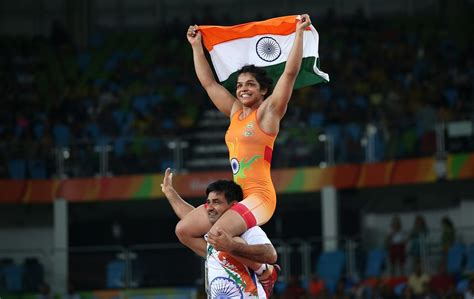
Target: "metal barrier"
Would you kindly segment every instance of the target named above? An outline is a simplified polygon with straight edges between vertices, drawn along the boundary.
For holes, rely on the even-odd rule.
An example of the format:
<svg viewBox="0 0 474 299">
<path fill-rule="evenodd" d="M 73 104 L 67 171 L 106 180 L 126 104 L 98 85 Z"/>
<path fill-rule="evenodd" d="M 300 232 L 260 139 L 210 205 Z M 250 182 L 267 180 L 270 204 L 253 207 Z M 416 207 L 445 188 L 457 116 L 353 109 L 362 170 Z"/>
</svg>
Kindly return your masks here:
<svg viewBox="0 0 474 299">
<path fill-rule="evenodd" d="M 192 135 L 171 138 L 157 137 L 130 137 L 108 138 L 93 141 L 89 139 L 73 140 L 68 145 L 37 150 L 20 143 L 4 144 L 7 157 L 12 158 L 10 162 L 22 161 L 20 173 L 25 177 L 41 178 L 56 177 L 60 178 L 123 175 L 141 173 L 159 173 L 170 167 L 178 171 L 229 170 L 228 154 L 226 146 L 222 139 L 225 134 L 225 126 L 218 128 L 206 128 Z M 274 156 L 279 157 L 273 161 L 272 168 L 301 167 L 310 167 L 314 166 L 325 167 L 342 163 L 360 163 L 426 156 L 434 156 L 443 162 L 447 153 L 473 150 L 474 146 L 470 138 L 472 132 L 467 132 L 459 123 L 465 126 L 473 122 L 465 121 L 437 125 L 433 130 L 424 132 L 423 136 L 417 136 L 413 128 L 393 134 L 388 133 L 382 128 L 374 124 L 365 125 L 354 123 L 342 125 L 330 125 L 325 128 L 293 127 L 282 129 L 274 147 Z"/>
<path fill-rule="evenodd" d="M 174 287 L 195 288 L 202 291 L 204 285 L 204 260 L 179 243 L 164 243 L 160 244 L 134 245 L 128 246 L 72 247 L 68 249 L 69 261 L 69 281 L 79 290 L 122 289 Z M 283 268 L 279 279 L 283 282 L 288 282 L 292 276 L 296 276 L 302 281 L 308 281 L 317 270 L 318 259 L 323 251 L 323 244 L 328 239 L 316 238 L 307 239 L 276 239 L 272 240 L 279 256 L 278 262 Z M 367 255 L 371 248 L 364 248 L 362 240 L 351 238 L 337 238 L 337 247 L 345 253 L 345 267 L 341 276 L 354 281 L 364 278 Z M 0 251 L 0 261 L 8 257 L 15 263 L 20 264 L 22 259 L 31 256 L 37 257 L 40 262 L 44 267 L 45 281 L 52 283 L 54 279 L 54 252 L 42 249 L 20 250 L 14 248 Z M 438 264 L 441 260 L 440 230 L 431 231 L 420 243 L 420 261 L 428 273 L 436 273 Z M 474 243 L 474 228 L 458 228 L 457 240 L 467 245 Z M 381 276 L 388 276 L 390 272 L 388 256 Z M 408 260 L 406 275 L 411 273 L 411 261 Z M 0 290 L 12 291 L 1 284 L 4 280 L 0 279 L 0 286 Z"/>
</svg>

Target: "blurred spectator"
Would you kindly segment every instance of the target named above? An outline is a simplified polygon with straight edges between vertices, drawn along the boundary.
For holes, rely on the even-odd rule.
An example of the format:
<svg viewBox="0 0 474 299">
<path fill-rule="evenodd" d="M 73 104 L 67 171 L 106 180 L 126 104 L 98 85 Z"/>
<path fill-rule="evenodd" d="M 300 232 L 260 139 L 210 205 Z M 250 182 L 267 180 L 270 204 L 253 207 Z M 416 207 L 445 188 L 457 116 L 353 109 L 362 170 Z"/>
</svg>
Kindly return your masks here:
<svg viewBox="0 0 474 299">
<path fill-rule="evenodd" d="M 69 282 L 68 288 L 68 292 L 66 298 L 67 299 L 81 299 L 81 297 L 80 295 L 75 288 L 74 284 L 70 283 Z"/>
<path fill-rule="evenodd" d="M 425 295 L 427 294 L 429 285 L 430 279 L 429 275 L 424 272 L 422 268 L 422 266 L 420 262 L 419 262 L 415 264 L 415 265 L 413 273 L 409 276 L 407 286 L 408 287 L 412 289 L 414 297 L 417 298 L 421 298 Z"/>
<path fill-rule="evenodd" d="M 474 277 L 471 277 L 469 281 L 469 283 L 468 288 L 464 294 L 464 299 L 474 299 Z"/>
<path fill-rule="evenodd" d="M 317 274 L 313 274 L 308 284 L 308 294 L 310 298 L 319 298 L 325 290 L 325 286 L 324 282 Z"/>
<path fill-rule="evenodd" d="M 64 136 L 53 134 L 53 128 L 61 125 L 66 133 L 71 156 L 64 165 L 68 176 L 93 176 L 97 170 L 85 162 L 95 159 L 94 145 L 104 142 L 112 146 L 109 165 L 114 175 L 157 172 L 173 157 L 165 145 L 168 138 L 187 138 L 205 130 L 197 121 L 210 104 L 195 78 L 192 66 L 192 56 L 185 39 L 169 28 L 186 28 L 177 17 L 168 23 L 164 22 L 155 30 L 115 34 L 98 32 L 90 36 L 88 47 L 75 47 L 71 36 L 62 23 L 53 21 L 50 38 L 4 37 L 0 40 L 0 76 L 3 80 L 0 89 L 3 95 L 0 123 L 0 135 L 4 144 L 4 158 L 0 166 L 0 176 L 13 177 L 8 165 L 13 160 L 31 160 L 31 165 L 41 165 L 36 159 L 47 165 L 39 170 L 43 177 L 55 173 L 55 157 L 51 153 Z M 318 24 L 325 38 L 320 44 L 322 69 L 332 75 L 331 83 L 307 87 L 295 92 L 282 125 L 280 150 L 276 167 L 315 166 L 325 160 L 324 145 L 313 137 L 329 132 L 333 137 L 335 162 L 364 162 L 364 151 L 361 145 L 366 125 L 371 122 L 377 129 L 373 139 L 375 160 L 400 159 L 435 154 L 436 135 L 433 129 L 436 122 L 471 119 L 473 114 L 474 79 L 471 56 L 473 36 L 459 29 L 457 37 L 447 34 L 442 23 L 430 23 L 430 33 L 423 27 L 400 25 L 408 23 L 394 16 L 387 20 L 371 18 L 370 27 L 351 18 L 340 18 L 329 14 Z M 217 24 L 237 24 L 237 20 L 215 18 L 205 17 Z M 456 151 L 474 150 L 474 142 L 458 147 Z M 24 176 L 34 177 L 38 167 L 31 167 Z M 191 142 L 190 151 L 201 144 Z M 38 146 L 44 155 L 34 155 Z M 195 19 L 198 24 L 205 19 Z M 423 20 L 416 16 L 416 22 Z"/>
<path fill-rule="evenodd" d="M 402 225 L 399 216 L 395 215 L 392 219 L 390 227 L 390 231 L 386 239 L 386 244 L 388 248 L 389 252 L 389 256 L 391 268 L 391 272 L 392 276 L 399 275 L 403 275 L 405 266 L 406 255 L 405 250 L 406 239 L 407 239 L 405 234 L 402 230 Z"/>
<path fill-rule="evenodd" d="M 405 299 L 412 299 L 414 298 L 414 294 L 412 289 L 407 285 L 403 290 L 402 298 Z"/>
<path fill-rule="evenodd" d="M 447 273 L 446 268 L 446 264 L 443 262 L 441 262 L 438 269 L 438 272 L 433 275 L 430 281 L 430 288 L 433 293 L 439 298 L 445 298 L 454 293 L 455 282 L 453 277 Z"/>
<path fill-rule="evenodd" d="M 281 296 L 282 299 L 295 299 L 304 298 L 306 294 L 305 290 L 300 285 L 298 277 L 294 275 L 292 275 L 289 279 L 288 285 L 287 287 Z"/>
<path fill-rule="evenodd" d="M 332 298 L 335 299 L 349 299 L 349 295 L 346 292 L 345 279 L 341 278 L 342 279 L 339 279 L 336 285 L 336 288 Z"/>
<path fill-rule="evenodd" d="M 63 46 L 63 45 L 71 42 L 71 39 L 63 24 L 59 21 L 58 20 L 54 20 L 51 26 L 51 30 L 50 37 L 52 42 L 57 46 Z"/>
<path fill-rule="evenodd" d="M 393 288 L 390 285 L 386 284 L 382 284 L 378 286 L 378 291 L 377 289 L 374 298 L 385 299 L 398 299 L 398 298 L 394 292 Z"/>
<path fill-rule="evenodd" d="M 419 262 L 421 257 L 421 252 L 425 245 L 425 241 L 428 233 L 428 230 L 425 219 L 422 215 L 417 215 L 414 221 L 413 227 L 411 231 L 409 236 L 410 244 L 409 253 L 413 258 L 413 263 Z"/>
<path fill-rule="evenodd" d="M 37 297 L 37 299 L 53 299 L 54 296 L 51 293 L 50 285 L 45 282 L 43 282 L 39 287 L 39 293 Z"/>
<path fill-rule="evenodd" d="M 450 247 L 454 244 L 455 240 L 456 232 L 453 224 L 450 218 L 446 216 L 442 218 L 441 223 L 441 230 L 442 228 L 441 237 L 441 248 L 444 260 L 445 258 L 445 261 Z"/>
</svg>

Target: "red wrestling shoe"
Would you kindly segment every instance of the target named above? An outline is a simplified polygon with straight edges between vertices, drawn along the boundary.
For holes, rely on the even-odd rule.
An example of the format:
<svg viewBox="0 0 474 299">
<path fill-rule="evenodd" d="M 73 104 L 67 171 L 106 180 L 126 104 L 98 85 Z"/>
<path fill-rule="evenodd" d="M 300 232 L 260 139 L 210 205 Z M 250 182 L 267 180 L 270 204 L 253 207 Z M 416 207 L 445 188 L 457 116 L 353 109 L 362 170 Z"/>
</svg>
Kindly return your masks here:
<svg viewBox="0 0 474 299">
<path fill-rule="evenodd" d="M 281 271 L 281 267 L 277 264 L 272 264 L 273 268 L 272 272 L 267 278 L 260 280 L 260 282 L 266 294 L 267 298 L 268 299 L 270 298 L 273 293 L 274 286 L 278 278 L 278 276 Z"/>
</svg>

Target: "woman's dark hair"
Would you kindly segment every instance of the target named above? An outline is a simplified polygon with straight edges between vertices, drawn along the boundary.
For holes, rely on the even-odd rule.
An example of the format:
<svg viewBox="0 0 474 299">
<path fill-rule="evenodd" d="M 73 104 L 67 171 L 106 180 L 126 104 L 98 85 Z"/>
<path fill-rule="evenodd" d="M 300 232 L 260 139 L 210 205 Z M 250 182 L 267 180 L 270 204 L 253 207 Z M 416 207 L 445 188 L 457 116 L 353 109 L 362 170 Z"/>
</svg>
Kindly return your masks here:
<svg viewBox="0 0 474 299">
<path fill-rule="evenodd" d="M 241 187 L 233 181 L 229 180 L 218 180 L 208 185 L 207 190 L 206 188 L 206 193 L 207 197 L 211 192 L 221 192 L 225 195 L 224 196 L 229 204 L 234 201 L 239 201 L 243 200 L 243 192 Z"/>
<path fill-rule="evenodd" d="M 252 64 L 253 65 L 246 65 L 237 71 L 237 77 L 241 74 L 245 73 L 249 73 L 253 75 L 258 83 L 260 84 L 260 88 L 263 89 L 267 89 L 267 91 L 264 97 L 268 97 L 272 92 L 273 86 L 273 80 L 269 77 L 264 69 L 256 66 Z"/>
</svg>

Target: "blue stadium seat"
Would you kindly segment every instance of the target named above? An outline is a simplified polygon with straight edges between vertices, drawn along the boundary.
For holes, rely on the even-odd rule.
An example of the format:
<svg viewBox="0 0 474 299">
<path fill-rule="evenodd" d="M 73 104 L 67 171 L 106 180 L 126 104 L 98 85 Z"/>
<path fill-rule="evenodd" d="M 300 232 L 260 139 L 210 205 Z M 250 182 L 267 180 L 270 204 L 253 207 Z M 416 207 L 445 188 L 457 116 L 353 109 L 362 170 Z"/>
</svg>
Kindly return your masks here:
<svg viewBox="0 0 474 299">
<path fill-rule="evenodd" d="M 133 124 L 134 118 L 134 114 L 130 112 L 125 112 L 121 110 L 115 110 L 112 112 L 112 116 L 118 128 L 122 135 L 126 135 L 128 129 L 130 129 L 132 122 Z"/>
<path fill-rule="evenodd" d="M 6 289 L 6 285 L 5 278 L 4 269 L 5 265 L 1 264 L 0 265 L 0 292 L 4 291 Z"/>
<path fill-rule="evenodd" d="M 131 268 L 132 266 L 131 272 L 132 270 L 131 277 L 131 286 L 134 287 L 138 287 L 142 286 L 145 276 L 145 263 L 146 262 L 139 259 L 137 260 L 133 260 Z"/>
<path fill-rule="evenodd" d="M 322 100 L 327 101 L 331 99 L 333 93 L 331 87 L 327 85 L 322 85 L 320 88 L 320 93 L 322 97 Z"/>
<path fill-rule="evenodd" d="M 311 112 L 309 116 L 308 122 L 310 127 L 315 128 L 323 127 L 322 126 L 325 120 L 325 117 L 323 113 L 319 112 Z"/>
<path fill-rule="evenodd" d="M 81 52 L 77 57 L 77 62 L 79 69 L 83 72 L 85 72 L 87 69 L 91 61 L 91 56 L 89 53 Z"/>
<path fill-rule="evenodd" d="M 28 167 L 30 175 L 32 179 L 46 179 L 47 177 L 46 163 L 45 160 L 29 160 L 28 163 Z"/>
<path fill-rule="evenodd" d="M 38 123 L 34 125 L 33 129 L 34 135 L 36 138 L 37 139 L 41 139 L 44 135 L 44 125 L 40 123 Z"/>
<path fill-rule="evenodd" d="M 38 259 L 34 258 L 26 258 L 23 267 L 24 271 L 23 274 L 24 290 L 26 291 L 37 292 L 40 284 L 44 282 L 44 269 L 43 265 L 39 263 Z"/>
<path fill-rule="evenodd" d="M 336 287 L 338 280 L 340 279 L 345 267 L 345 255 L 343 251 L 339 250 L 323 252 L 319 257 L 317 264 L 317 272 L 320 278 L 323 279 L 326 286 L 330 293 L 333 293 Z"/>
<path fill-rule="evenodd" d="M 472 243 L 468 248 L 466 253 L 467 257 L 466 269 L 465 269 L 467 272 L 474 273 L 474 243 Z"/>
<path fill-rule="evenodd" d="M 147 114 L 148 112 L 148 98 L 145 96 L 136 96 L 131 100 L 133 101 L 132 106 L 134 109 L 142 114 Z"/>
<path fill-rule="evenodd" d="M 274 289 L 275 294 L 280 294 L 284 293 L 288 286 L 286 282 L 278 280 L 275 284 Z"/>
<path fill-rule="evenodd" d="M 456 288 L 456 292 L 460 294 L 462 294 L 466 292 L 469 286 L 469 280 L 467 279 L 462 279 L 457 283 Z"/>
<path fill-rule="evenodd" d="M 385 150 L 386 146 L 384 137 L 380 130 L 378 130 L 374 137 L 375 137 L 374 142 L 375 140 L 375 157 L 376 161 L 380 161 L 385 159 Z"/>
<path fill-rule="evenodd" d="M 126 151 L 126 146 L 127 142 L 125 138 L 120 137 L 115 139 L 114 140 L 114 148 L 113 146 L 115 156 L 118 157 L 120 157 L 124 155 Z"/>
<path fill-rule="evenodd" d="M 379 277 L 382 273 L 383 268 L 385 265 L 387 254 L 386 250 L 376 248 L 378 249 L 373 249 L 369 251 L 367 258 L 366 266 L 365 275 L 367 278 L 374 277 Z"/>
<path fill-rule="evenodd" d="M 341 128 L 339 125 L 335 124 L 330 124 L 326 126 L 325 130 L 326 134 L 332 136 L 335 145 L 336 143 L 338 144 L 340 143 L 341 135 Z"/>
<path fill-rule="evenodd" d="M 26 161 L 22 159 L 13 159 L 8 161 L 8 166 L 10 177 L 10 178 L 15 179 L 25 179 L 26 177 Z"/>
<path fill-rule="evenodd" d="M 403 295 L 403 293 L 407 285 L 407 283 L 400 283 L 395 286 L 393 290 L 396 296 L 397 295 L 398 297 L 402 297 Z"/>
<path fill-rule="evenodd" d="M 125 285 L 125 276 L 126 266 L 125 261 L 121 260 L 114 260 L 110 262 L 109 262 L 106 267 L 106 287 L 109 288 L 123 288 Z"/>
<path fill-rule="evenodd" d="M 362 130 L 361 126 L 357 123 L 351 122 L 353 123 L 347 123 L 349 124 L 345 125 L 345 132 L 354 140 L 360 140 L 362 136 Z"/>
<path fill-rule="evenodd" d="M 454 274 L 458 274 L 463 271 L 462 270 L 462 265 L 464 257 L 465 251 L 465 247 L 463 244 L 457 243 L 451 246 L 448 251 L 447 262 L 447 269 L 448 273 Z"/>
<path fill-rule="evenodd" d="M 146 140 L 147 146 L 150 151 L 155 151 L 155 152 L 160 150 L 161 146 L 161 140 L 157 138 L 150 138 Z"/>
<path fill-rule="evenodd" d="M 68 126 L 61 124 L 55 124 L 53 128 L 53 135 L 54 141 L 57 146 L 68 146 L 70 141 L 70 130 Z"/>
<path fill-rule="evenodd" d="M 9 264 L 9 265 L 4 266 L 3 271 L 5 280 L 6 290 L 10 292 L 18 292 L 22 291 L 23 286 L 22 281 L 23 271 L 23 267 L 20 265 L 13 264 Z"/>
<path fill-rule="evenodd" d="M 96 140 L 100 138 L 100 131 L 99 126 L 95 123 L 90 123 L 86 126 L 85 130 L 86 136 L 91 139 Z"/>
<path fill-rule="evenodd" d="M 108 71 L 106 72 L 111 72 L 115 70 L 119 63 L 123 58 L 124 57 L 124 53 L 121 51 L 114 51 L 111 56 L 110 55 L 105 63 L 103 70 Z"/>
</svg>

